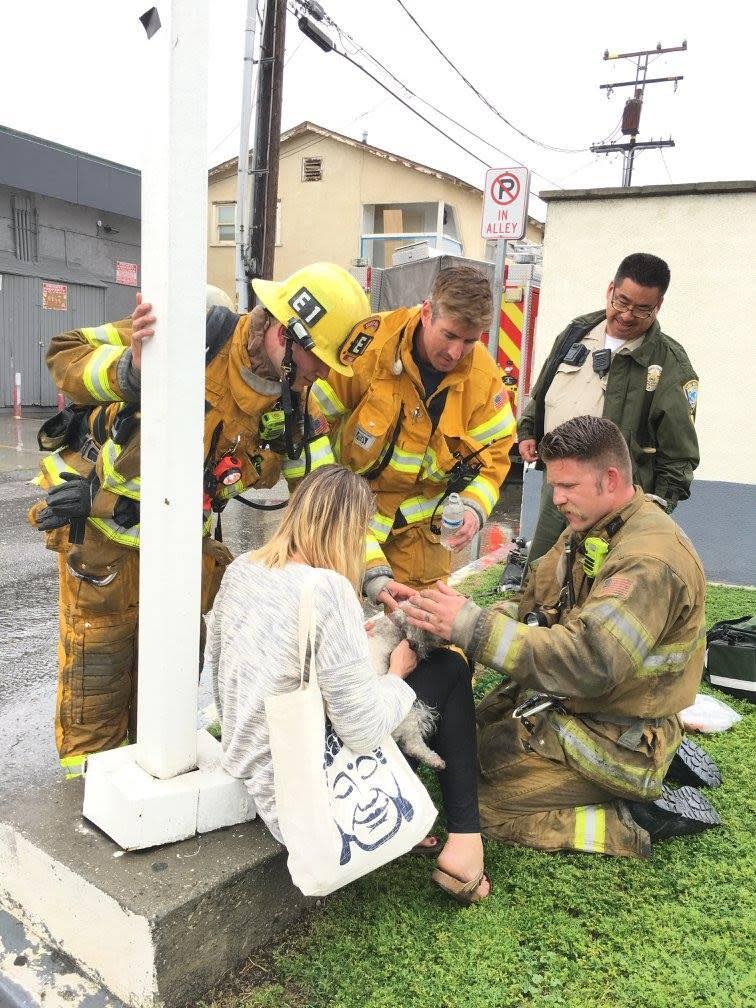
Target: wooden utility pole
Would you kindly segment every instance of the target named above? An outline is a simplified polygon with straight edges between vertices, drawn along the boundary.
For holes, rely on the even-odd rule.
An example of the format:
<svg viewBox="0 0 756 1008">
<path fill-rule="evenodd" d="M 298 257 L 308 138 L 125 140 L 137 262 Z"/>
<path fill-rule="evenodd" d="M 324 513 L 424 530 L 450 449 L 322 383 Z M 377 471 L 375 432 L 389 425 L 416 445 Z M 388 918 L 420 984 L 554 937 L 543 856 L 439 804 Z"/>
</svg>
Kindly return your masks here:
<svg viewBox="0 0 756 1008">
<path fill-rule="evenodd" d="M 636 59 L 636 71 L 635 80 L 601 84 L 600 88 L 606 90 L 608 98 L 616 87 L 634 87 L 634 97 L 627 100 L 624 108 L 621 129 L 623 135 L 631 137 L 628 141 L 623 143 L 603 144 L 592 145 L 590 149 L 595 153 L 611 153 L 620 150 L 623 154 L 623 168 L 622 187 L 630 187 L 635 153 L 639 150 L 652 149 L 676 146 L 671 138 L 667 140 L 637 142 L 645 85 L 667 82 L 673 82 L 676 90 L 678 83 L 683 77 L 679 76 L 648 78 L 647 73 L 649 62 L 649 57 L 671 52 L 687 51 L 687 42 L 683 41 L 682 46 L 663 48 L 660 43 L 652 50 L 623 53 L 604 53 L 604 60 L 625 59 Z"/>
<path fill-rule="evenodd" d="M 275 227 L 278 183 L 283 68 L 285 42 L 286 0 L 266 0 L 260 55 L 259 79 L 251 205 L 250 214 L 249 279 L 260 277 L 267 279 L 272 278 L 275 241 Z"/>
</svg>

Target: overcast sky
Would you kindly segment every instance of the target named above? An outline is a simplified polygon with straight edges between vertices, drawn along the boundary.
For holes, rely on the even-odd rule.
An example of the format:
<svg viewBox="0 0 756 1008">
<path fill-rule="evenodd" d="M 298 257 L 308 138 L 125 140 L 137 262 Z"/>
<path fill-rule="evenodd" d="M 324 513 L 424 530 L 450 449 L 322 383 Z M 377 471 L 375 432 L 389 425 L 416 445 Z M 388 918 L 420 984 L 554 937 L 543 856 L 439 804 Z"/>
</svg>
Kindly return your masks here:
<svg viewBox="0 0 756 1008">
<path fill-rule="evenodd" d="M 420 33 L 396 0 L 321 0 L 328 16 L 415 92 L 483 138 L 476 139 L 417 101 L 422 112 L 481 159 L 477 160 L 434 131 L 337 54 L 322 52 L 299 31 L 295 18 L 288 17 L 284 82 L 283 129 L 308 120 L 359 139 L 366 130 L 368 142 L 450 173 L 482 188 L 486 164 L 502 168 L 521 161 L 534 172 L 531 190 L 620 185 L 621 155 L 596 156 L 586 149 L 614 132 L 631 88 L 618 89 L 609 100 L 598 84 L 634 78 L 634 61 L 603 61 L 604 49 L 619 52 L 688 43 L 688 51 L 653 58 L 648 76 L 684 75 L 676 94 L 669 83 L 648 86 L 646 92 L 639 139 L 674 138 L 677 147 L 637 154 L 633 179 L 636 184 L 755 178 L 756 150 L 753 139 L 752 24 L 748 3 L 722 0 L 715 5 L 669 0 L 638 0 L 627 4 L 599 2 L 504 4 L 487 0 L 442 3 L 437 0 L 402 0 L 438 46 L 501 114 L 530 136 L 552 147 L 583 148 L 580 153 L 559 153 L 523 139 L 483 104 Z M 143 125 L 149 113 L 149 94 L 140 67 L 147 40 L 136 17 L 149 5 L 145 0 L 31 0 L 3 5 L 3 55 L 0 64 L 0 124 L 140 168 Z M 208 166 L 238 153 L 245 0 L 211 0 Z M 542 218 L 544 205 L 535 199 L 530 210 Z M 362 54 L 353 55 L 379 74 Z"/>
</svg>

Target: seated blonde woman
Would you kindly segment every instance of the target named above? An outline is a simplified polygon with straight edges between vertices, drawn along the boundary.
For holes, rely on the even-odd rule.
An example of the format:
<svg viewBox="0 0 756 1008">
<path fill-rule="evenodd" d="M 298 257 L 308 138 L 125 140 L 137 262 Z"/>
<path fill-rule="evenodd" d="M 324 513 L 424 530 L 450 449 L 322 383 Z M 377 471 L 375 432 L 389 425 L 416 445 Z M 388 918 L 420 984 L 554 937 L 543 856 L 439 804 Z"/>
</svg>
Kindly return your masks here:
<svg viewBox="0 0 756 1008">
<path fill-rule="evenodd" d="M 205 667 L 211 671 L 222 728 L 223 765 L 228 774 L 244 780 L 269 831 L 282 843 L 276 810 L 271 754 L 265 708 L 265 697 L 300 687 L 298 624 L 301 591 L 308 566 L 319 572 L 315 602 L 319 641 L 316 660 L 326 714 L 338 736 L 353 750 L 369 753 L 403 720 L 417 695 L 440 712 L 437 730 L 430 743 L 447 762 L 440 780 L 450 836 L 442 849 L 434 836 L 427 839 L 417 852 L 435 854 L 440 849 L 434 881 L 462 902 L 477 902 L 489 893 L 490 884 L 484 872 L 477 799 L 474 709 L 468 665 L 455 651 L 438 650 L 420 664 L 405 640 L 391 653 L 389 673 L 379 677 L 371 667 L 363 613 L 358 596 L 364 572 L 364 536 L 375 505 L 366 481 L 340 466 L 332 465 L 314 470 L 299 485 L 273 538 L 262 549 L 240 556 L 228 567 L 208 621 Z"/>
</svg>

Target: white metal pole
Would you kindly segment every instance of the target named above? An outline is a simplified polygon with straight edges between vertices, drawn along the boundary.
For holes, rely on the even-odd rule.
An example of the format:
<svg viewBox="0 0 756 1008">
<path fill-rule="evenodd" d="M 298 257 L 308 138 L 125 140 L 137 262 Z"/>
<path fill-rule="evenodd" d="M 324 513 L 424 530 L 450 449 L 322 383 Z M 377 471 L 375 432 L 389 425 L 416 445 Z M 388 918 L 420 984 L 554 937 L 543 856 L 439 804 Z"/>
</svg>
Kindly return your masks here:
<svg viewBox="0 0 756 1008">
<path fill-rule="evenodd" d="M 145 69 L 151 80 L 142 187 L 142 262 L 144 296 L 153 304 L 157 318 L 156 337 L 144 347 L 142 376 L 140 605 L 137 763 L 153 777 L 167 779 L 196 767 L 197 750 L 196 727 L 200 601 L 207 205 L 207 120 L 208 0 L 176 0 L 159 6 L 162 26 L 146 46 Z"/>
<path fill-rule="evenodd" d="M 488 348 L 494 362 L 498 363 L 498 357 L 500 322 L 501 305 L 504 289 L 505 262 L 507 245 L 507 239 L 498 239 L 497 244 L 493 286 L 493 317 L 491 330 L 489 334 Z"/>
<path fill-rule="evenodd" d="M 256 0 L 247 0 L 247 11 L 246 15 L 241 115 L 237 180 L 236 225 L 235 238 L 237 307 L 240 313 L 249 311 L 249 291 L 244 266 L 243 250 L 247 240 L 245 221 L 245 211 L 249 180 L 250 123 L 258 75 L 254 73 L 254 53 L 257 11 Z"/>
</svg>

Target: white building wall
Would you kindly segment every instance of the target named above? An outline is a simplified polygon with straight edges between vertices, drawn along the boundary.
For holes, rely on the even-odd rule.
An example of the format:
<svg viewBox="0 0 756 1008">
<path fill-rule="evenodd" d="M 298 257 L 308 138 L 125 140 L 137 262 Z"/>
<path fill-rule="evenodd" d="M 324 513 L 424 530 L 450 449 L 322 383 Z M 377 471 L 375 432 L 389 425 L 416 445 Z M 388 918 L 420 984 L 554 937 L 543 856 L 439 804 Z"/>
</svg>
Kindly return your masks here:
<svg viewBox="0 0 756 1008">
<path fill-rule="evenodd" d="M 534 376 L 538 372 L 556 336 L 574 316 L 603 307 L 607 288 L 620 261 L 629 253 L 643 251 L 658 255 L 669 263 L 672 278 L 659 318 L 663 331 L 684 345 L 700 379 L 696 423 L 702 458 L 695 478 L 745 484 L 756 484 L 756 285 L 752 282 L 756 250 L 756 182 L 747 191 L 690 193 L 673 191 L 681 187 L 658 187 L 664 195 L 605 198 L 587 194 L 585 198 L 549 200 L 544 247 L 543 280 L 535 345 Z"/>
</svg>

